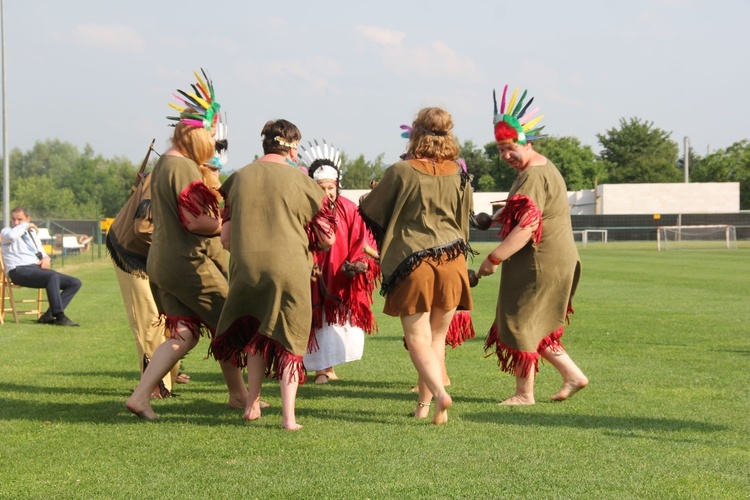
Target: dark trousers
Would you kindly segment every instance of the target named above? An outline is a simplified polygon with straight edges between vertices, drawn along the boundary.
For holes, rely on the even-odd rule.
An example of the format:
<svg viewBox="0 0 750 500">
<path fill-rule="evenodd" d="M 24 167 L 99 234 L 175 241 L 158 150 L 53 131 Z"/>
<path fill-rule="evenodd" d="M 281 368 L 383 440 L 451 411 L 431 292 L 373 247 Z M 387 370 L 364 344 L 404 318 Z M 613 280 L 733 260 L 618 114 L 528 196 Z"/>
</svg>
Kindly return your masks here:
<svg viewBox="0 0 750 500">
<path fill-rule="evenodd" d="M 63 312 L 80 288 L 82 284 L 79 279 L 58 272 L 50 269 L 42 269 L 37 265 L 26 265 L 19 266 L 8 272 L 8 275 L 13 283 L 20 286 L 37 289 L 42 288 L 46 289 L 46 293 L 49 301 L 49 311 L 54 317 Z"/>
</svg>

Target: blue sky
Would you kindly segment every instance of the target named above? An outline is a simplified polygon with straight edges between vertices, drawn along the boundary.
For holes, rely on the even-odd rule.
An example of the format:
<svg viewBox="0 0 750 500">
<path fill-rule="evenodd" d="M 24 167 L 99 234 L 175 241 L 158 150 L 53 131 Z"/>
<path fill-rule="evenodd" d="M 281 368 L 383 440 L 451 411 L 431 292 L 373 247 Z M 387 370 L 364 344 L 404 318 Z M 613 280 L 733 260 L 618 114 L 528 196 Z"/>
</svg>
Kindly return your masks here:
<svg viewBox="0 0 750 500">
<path fill-rule="evenodd" d="M 370 161 L 382 153 L 389 164 L 405 149 L 398 125 L 410 122 L 422 106 L 442 106 L 454 115 L 456 137 L 482 145 L 492 140 L 492 90 L 507 84 L 529 89 L 544 116 L 545 132 L 558 136 L 573 136 L 598 151 L 597 134 L 618 126 L 621 118 L 639 117 L 666 131 L 681 148 L 686 135 L 700 156 L 749 137 L 746 117 L 750 108 L 750 68 L 748 64 L 750 1 L 634 0 L 616 2 L 587 0 L 519 2 L 495 1 L 288 1 L 284 2 L 163 0 L 115 2 L 98 0 L 4 0 L 8 147 L 27 150 L 38 140 L 59 139 L 83 148 L 87 143 L 105 157 L 123 156 L 139 163 L 151 139 L 156 137 L 157 151 L 167 149 L 170 92 L 193 83 L 192 70 L 204 67 L 209 72 L 229 121 L 229 170 L 239 168 L 261 152 L 259 131 L 267 120 L 284 117 L 300 126 L 304 141 L 323 138 L 341 148 L 349 157 L 363 155 Z"/>
</svg>

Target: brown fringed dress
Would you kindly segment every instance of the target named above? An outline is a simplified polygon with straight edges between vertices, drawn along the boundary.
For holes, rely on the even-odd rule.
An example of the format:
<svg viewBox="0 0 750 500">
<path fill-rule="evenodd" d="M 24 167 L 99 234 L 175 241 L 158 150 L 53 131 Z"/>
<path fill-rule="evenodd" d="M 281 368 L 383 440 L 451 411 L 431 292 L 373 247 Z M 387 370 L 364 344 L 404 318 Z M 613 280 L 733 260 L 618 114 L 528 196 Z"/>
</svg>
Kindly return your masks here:
<svg viewBox="0 0 750 500">
<path fill-rule="evenodd" d="M 472 190 L 467 175 L 456 162 L 446 161 L 432 165 L 415 160 L 396 162 L 386 170 L 382 179 L 360 203 L 360 212 L 375 236 L 380 250 L 383 279 L 381 292 L 386 298 L 384 313 L 393 316 L 401 316 L 430 311 L 433 306 L 448 309 L 457 308 L 470 311 L 472 304 L 467 273 L 466 256 L 469 252 L 469 216 L 472 210 Z M 470 322 L 470 318 L 466 315 L 461 317 Z"/>
<path fill-rule="evenodd" d="M 313 264 L 311 249 L 319 245 L 311 226 L 323 218 L 335 231 L 335 226 L 329 203 L 324 203 L 324 195 L 317 183 L 298 169 L 286 164 L 256 161 L 233 173 L 222 186 L 221 191 L 225 199 L 224 220 L 231 221 L 230 240 L 230 283 L 228 296 L 211 349 L 215 359 L 227 361 L 238 367 L 246 367 L 248 355 L 262 354 L 266 362 L 266 374 L 279 379 L 288 368 L 302 384 L 306 379 L 303 358 L 307 348 L 311 328 L 312 308 L 310 280 Z"/>
<path fill-rule="evenodd" d="M 501 240 L 519 223 L 524 227 L 541 218 L 541 222 L 532 240 L 510 258 L 503 262 L 495 322 L 486 340 L 485 349 L 494 351 L 498 358 L 498 363 L 503 371 L 524 376 L 531 370 L 538 371 L 539 357 L 546 348 L 563 349 L 561 339 L 568 316 L 572 311 L 572 300 L 581 274 L 581 264 L 573 236 L 565 182 L 556 167 L 549 160 L 545 165 L 532 166 L 520 173 L 510 190 L 507 202 L 500 215 Z"/>
<path fill-rule="evenodd" d="M 151 203 L 154 220 L 154 228 L 151 247 L 148 254 L 147 272 L 158 311 L 164 316 L 169 336 L 176 335 L 177 322 L 181 321 L 197 336 L 203 333 L 214 334 L 228 289 L 227 280 L 227 254 L 221 244 L 218 236 L 207 237 L 190 232 L 185 229 L 181 214 L 182 207 L 197 216 L 204 212 L 218 216 L 219 209 L 217 198 L 203 182 L 201 172 L 197 164 L 188 158 L 164 154 L 159 160 L 151 173 Z"/>
</svg>

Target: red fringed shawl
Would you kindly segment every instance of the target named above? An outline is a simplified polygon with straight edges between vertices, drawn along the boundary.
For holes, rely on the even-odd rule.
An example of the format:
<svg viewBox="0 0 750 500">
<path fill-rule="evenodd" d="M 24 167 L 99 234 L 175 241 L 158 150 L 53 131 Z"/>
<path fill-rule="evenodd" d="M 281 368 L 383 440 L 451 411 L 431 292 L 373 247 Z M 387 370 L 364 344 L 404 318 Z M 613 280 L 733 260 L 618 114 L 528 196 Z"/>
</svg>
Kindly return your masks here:
<svg viewBox="0 0 750 500">
<path fill-rule="evenodd" d="M 355 204 L 346 198 L 339 197 L 336 202 L 336 242 L 330 250 L 325 252 L 314 251 L 314 259 L 321 273 L 312 284 L 313 319 L 310 343 L 311 353 L 318 349 L 313 333 L 323 327 L 323 317 L 325 313 L 326 323 L 341 325 L 348 321 L 353 326 L 359 327 L 370 335 L 377 330 L 375 318 L 371 310 L 373 292 L 380 280 L 380 268 L 377 262 L 364 252 L 365 245 L 376 248 L 373 236 L 363 221 Z M 367 272 L 348 277 L 342 268 L 346 261 L 351 263 L 362 262 L 367 263 Z"/>
</svg>

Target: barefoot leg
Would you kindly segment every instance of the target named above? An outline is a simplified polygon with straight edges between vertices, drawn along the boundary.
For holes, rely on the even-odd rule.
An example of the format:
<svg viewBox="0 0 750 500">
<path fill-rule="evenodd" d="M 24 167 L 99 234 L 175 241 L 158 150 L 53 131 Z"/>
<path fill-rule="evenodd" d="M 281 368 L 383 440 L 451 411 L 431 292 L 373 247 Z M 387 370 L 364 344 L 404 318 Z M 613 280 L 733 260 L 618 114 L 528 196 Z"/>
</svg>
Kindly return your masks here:
<svg viewBox="0 0 750 500">
<path fill-rule="evenodd" d="M 197 344 L 198 340 L 187 328 L 179 323 L 175 338 L 168 339 L 157 348 L 144 372 L 138 385 L 126 403 L 126 408 L 140 418 L 154 421 L 157 417 L 150 405 L 150 397 L 154 388 L 179 360 L 183 357 Z"/>
<path fill-rule="evenodd" d="M 228 405 L 233 408 L 242 408 L 246 406 L 248 396 L 247 395 L 247 390 L 244 383 L 242 373 L 242 369 L 234 366 L 229 362 L 219 361 L 221 368 L 228 390 Z"/>
<path fill-rule="evenodd" d="M 244 420 L 255 420 L 261 417 L 261 405 L 260 396 L 263 378 L 265 371 L 265 362 L 261 354 L 248 355 L 247 368 L 247 376 L 248 380 L 246 406 L 243 416 Z"/>
<path fill-rule="evenodd" d="M 295 411 L 296 396 L 298 385 L 298 381 L 293 369 L 290 364 L 286 369 L 282 375 L 282 379 L 280 384 L 282 407 L 282 427 L 287 430 L 298 430 L 303 427 L 296 422 Z"/>
<path fill-rule="evenodd" d="M 416 407 L 413 413 L 415 417 L 420 419 L 425 418 L 428 416 L 432 399 L 432 394 L 427 387 L 426 383 L 422 382 L 420 376 L 420 381 L 417 386 L 418 398 L 418 402 Z"/>
<path fill-rule="evenodd" d="M 451 404 L 451 398 L 445 391 L 443 383 L 443 372 L 439 353 L 435 352 L 433 346 L 442 343 L 438 350 L 444 352 L 445 337 L 455 310 L 446 311 L 435 307 L 430 313 L 419 313 L 401 318 L 404 335 L 412 361 L 419 374 L 420 397 L 425 397 L 429 394 L 435 398 L 437 405 L 433 423 L 440 424 L 446 423 L 448 419 L 447 410 Z"/>
<path fill-rule="evenodd" d="M 555 351 L 548 347 L 541 355 L 556 368 L 563 378 L 563 383 L 560 391 L 551 397 L 551 401 L 562 401 L 570 398 L 577 392 L 588 385 L 589 380 L 581 370 L 564 350 Z"/>
<path fill-rule="evenodd" d="M 528 376 L 522 376 L 523 374 L 518 370 L 515 376 L 516 382 L 516 391 L 514 395 L 499 403 L 502 405 L 534 405 L 535 403 L 534 393 L 535 367 L 532 366 L 528 372 Z"/>
</svg>

